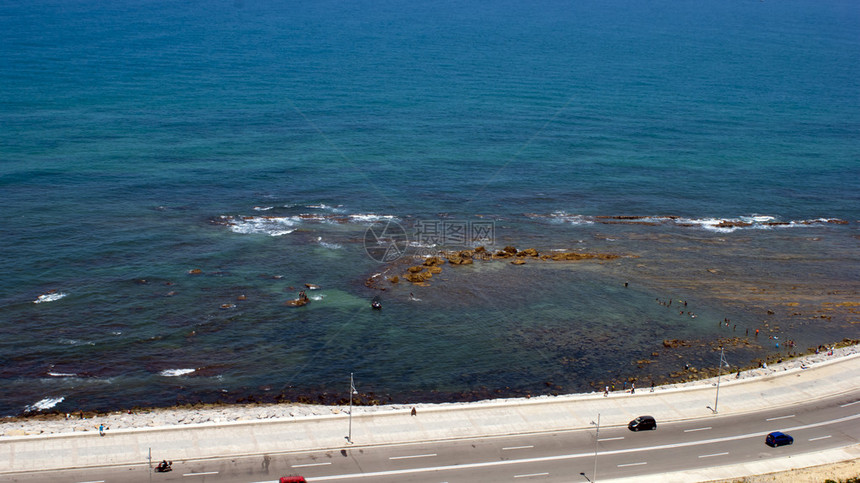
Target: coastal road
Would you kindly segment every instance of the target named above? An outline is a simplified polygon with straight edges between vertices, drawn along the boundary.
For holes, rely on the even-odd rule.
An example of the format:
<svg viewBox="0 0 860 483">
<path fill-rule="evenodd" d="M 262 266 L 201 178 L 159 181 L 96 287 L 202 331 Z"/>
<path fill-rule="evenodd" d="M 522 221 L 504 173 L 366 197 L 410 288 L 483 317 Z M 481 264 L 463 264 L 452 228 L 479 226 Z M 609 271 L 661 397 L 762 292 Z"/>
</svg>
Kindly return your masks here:
<svg viewBox="0 0 860 483">
<path fill-rule="evenodd" d="M 150 473 L 148 465 L 96 468 L 11 475 L 3 475 L 16 482 L 181 482 L 185 483 L 277 481 L 278 476 L 300 474 L 310 481 L 435 482 L 572 482 L 635 477 L 737 464 L 746 464 L 846 447 L 860 443 L 860 391 L 853 391 L 836 397 L 817 399 L 806 404 L 728 416 L 715 415 L 675 422 L 661 422 L 659 414 L 653 414 L 658 420 L 658 430 L 634 433 L 623 427 L 600 427 L 599 439 L 595 441 L 595 427 L 520 435 L 409 444 L 370 446 L 356 445 L 328 451 L 288 452 L 259 456 L 175 462 L 171 473 Z M 772 448 L 764 444 L 765 434 L 777 430 L 788 432 L 796 439 L 794 445 Z M 597 454 L 595 479 L 595 449 Z"/>
</svg>

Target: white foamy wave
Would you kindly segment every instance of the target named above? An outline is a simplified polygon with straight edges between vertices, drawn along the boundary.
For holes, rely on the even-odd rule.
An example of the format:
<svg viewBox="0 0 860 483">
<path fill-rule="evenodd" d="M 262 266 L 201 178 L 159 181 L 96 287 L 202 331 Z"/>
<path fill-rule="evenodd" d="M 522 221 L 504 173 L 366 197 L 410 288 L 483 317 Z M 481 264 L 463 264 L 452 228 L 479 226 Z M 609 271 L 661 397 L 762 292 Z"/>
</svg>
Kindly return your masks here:
<svg viewBox="0 0 860 483">
<path fill-rule="evenodd" d="M 182 369 L 168 369 L 164 370 L 159 373 L 160 376 L 169 377 L 175 377 L 190 374 L 196 371 L 196 369 L 186 368 Z"/>
<path fill-rule="evenodd" d="M 256 211 L 267 211 L 273 209 L 273 207 L 271 206 L 262 207 L 260 206 L 255 206 L 253 209 Z"/>
<path fill-rule="evenodd" d="M 602 224 L 662 225 L 673 225 L 683 227 L 696 227 L 718 233 L 731 233 L 741 229 L 766 230 L 782 227 L 795 227 L 828 224 L 848 224 L 848 221 L 835 218 L 822 218 L 794 221 L 780 221 L 776 216 L 760 214 L 755 214 L 724 218 L 710 217 L 695 218 L 675 216 L 641 216 L 619 215 L 586 215 L 570 214 L 563 211 L 556 211 L 549 214 L 539 214 L 531 213 L 524 215 L 530 218 L 545 219 L 552 223 L 567 223 L 576 225 L 597 223 Z"/>
<path fill-rule="evenodd" d="M 579 215 L 569 214 L 563 211 L 557 211 L 552 213 L 548 217 L 551 222 L 576 225 L 594 224 L 594 220 L 583 215 Z"/>
<path fill-rule="evenodd" d="M 727 220 L 716 218 L 706 218 L 696 219 L 680 218 L 676 220 L 679 225 L 687 225 L 698 226 L 706 230 L 721 233 L 731 233 L 737 230 L 740 227 L 728 223 Z"/>
<path fill-rule="evenodd" d="M 675 223 L 682 226 L 689 225 L 698 226 L 709 231 L 720 233 L 731 233 L 738 230 L 745 229 L 770 229 L 776 226 L 786 226 L 790 224 L 777 221 L 776 217 L 768 215 L 755 215 L 741 216 L 734 218 L 678 218 L 672 219 Z"/>
<path fill-rule="evenodd" d="M 742 221 L 752 223 L 761 223 L 772 222 L 776 220 L 775 216 L 763 215 L 752 215 L 748 216 L 741 216 L 738 218 Z"/>
<path fill-rule="evenodd" d="M 342 245 L 335 243 L 327 242 L 322 240 L 322 237 L 318 237 L 317 241 L 319 245 L 325 248 L 331 249 L 334 250 L 342 249 Z"/>
<path fill-rule="evenodd" d="M 85 345 L 94 346 L 96 342 L 90 341 L 86 341 L 75 339 L 68 339 L 64 338 L 59 340 L 59 342 L 63 344 L 75 346 L 80 345 Z"/>
<path fill-rule="evenodd" d="M 64 400 L 64 395 L 60 397 L 52 398 L 48 397 L 41 400 L 31 405 L 25 406 L 25 412 L 42 411 L 50 409 L 54 407 L 58 404 Z"/>
<path fill-rule="evenodd" d="M 389 221 L 398 219 L 392 215 L 381 215 L 369 213 L 367 214 L 352 214 L 348 215 L 349 221 L 362 222 L 369 222 L 371 223 L 381 221 Z"/>
<path fill-rule="evenodd" d="M 437 247 L 437 244 L 433 243 L 424 243 L 417 241 L 408 241 L 407 246 L 417 248 L 429 249 Z M 384 242 L 380 242 L 380 244 L 387 244 Z M 429 256 L 431 255 L 426 255 Z"/>
<path fill-rule="evenodd" d="M 298 222 L 295 218 L 289 217 L 249 216 L 246 217 L 234 218 L 227 224 L 233 232 L 243 234 L 265 234 L 271 236 L 282 236 L 293 232 Z"/>
<path fill-rule="evenodd" d="M 322 295 L 315 295 L 308 297 L 312 300 L 317 301 L 321 301 L 326 296 Z"/>
<path fill-rule="evenodd" d="M 49 292 L 38 296 L 36 300 L 32 302 L 36 304 L 47 302 L 50 302 L 62 299 L 68 294 L 56 291 L 51 291 Z"/>
<path fill-rule="evenodd" d="M 343 213 L 342 205 L 338 205 L 334 206 L 323 203 L 313 204 L 305 205 L 306 208 L 324 210 L 329 211 L 335 213 Z"/>
<path fill-rule="evenodd" d="M 49 371 L 50 372 L 47 372 L 48 375 L 54 377 L 77 377 L 77 374 L 73 373 L 65 373 Z"/>
</svg>

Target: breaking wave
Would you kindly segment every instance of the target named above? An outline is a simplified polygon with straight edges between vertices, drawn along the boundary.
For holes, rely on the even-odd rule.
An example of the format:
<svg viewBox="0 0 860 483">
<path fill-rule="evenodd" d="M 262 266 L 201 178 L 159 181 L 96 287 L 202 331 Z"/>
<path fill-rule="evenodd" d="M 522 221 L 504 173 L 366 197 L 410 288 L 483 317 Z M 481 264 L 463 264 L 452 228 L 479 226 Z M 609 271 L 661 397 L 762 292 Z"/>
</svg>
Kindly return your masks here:
<svg viewBox="0 0 860 483">
<path fill-rule="evenodd" d="M 296 207 L 289 205 L 279 208 L 268 206 L 255 206 L 254 210 L 260 212 L 264 211 L 271 214 L 261 215 L 222 215 L 210 219 L 210 224 L 225 226 L 235 233 L 244 234 L 261 234 L 271 236 L 282 236 L 292 233 L 301 226 L 307 224 L 370 224 L 382 221 L 389 221 L 399 219 L 393 215 L 388 215 L 372 213 L 361 213 L 347 214 L 338 206 L 331 206 L 323 204 L 305 205 Z M 303 210 L 309 209 L 314 211 L 297 212 L 296 208 Z M 339 246 L 322 245 L 328 248 L 339 248 Z M 291 213 L 278 213 L 287 211 Z"/>
<path fill-rule="evenodd" d="M 551 223 L 562 223 L 575 225 L 598 224 L 660 225 L 700 228 L 709 231 L 721 233 L 729 233 L 739 230 L 805 227 L 817 225 L 832 224 L 846 224 L 850 222 L 836 218 L 820 218 L 805 220 L 780 221 L 776 216 L 755 214 L 728 218 L 692 218 L 677 216 L 588 215 L 571 214 L 561 211 L 548 214 L 527 213 L 526 216 L 533 219 L 544 219 Z"/>
<path fill-rule="evenodd" d="M 54 398 L 48 397 L 42 399 L 31 405 L 27 405 L 25 408 L 25 412 L 29 412 L 42 411 L 50 409 L 54 407 L 65 399 L 64 396 Z"/>
<path fill-rule="evenodd" d="M 181 369 L 167 369 L 160 372 L 159 373 L 160 376 L 169 377 L 175 377 L 187 375 L 195 372 L 197 369 L 186 368 Z"/>
<path fill-rule="evenodd" d="M 36 304 L 48 302 L 52 302 L 64 298 L 68 294 L 54 290 L 52 290 L 44 294 L 38 296 L 36 300 L 33 301 L 34 304 Z"/>
</svg>

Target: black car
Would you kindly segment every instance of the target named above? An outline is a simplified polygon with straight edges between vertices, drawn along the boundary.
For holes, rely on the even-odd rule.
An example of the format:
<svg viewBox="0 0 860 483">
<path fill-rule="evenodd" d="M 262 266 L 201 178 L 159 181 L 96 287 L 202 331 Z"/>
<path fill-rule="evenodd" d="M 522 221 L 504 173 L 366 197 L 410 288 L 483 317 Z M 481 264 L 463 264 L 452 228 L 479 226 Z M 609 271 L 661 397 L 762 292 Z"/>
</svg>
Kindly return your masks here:
<svg viewBox="0 0 860 483">
<path fill-rule="evenodd" d="M 793 437 L 787 434 L 780 432 L 772 432 L 767 435 L 765 442 L 768 445 L 772 447 L 776 447 L 784 445 L 789 445 L 793 444 Z"/>
<path fill-rule="evenodd" d="M 655 430 L 657 426 L 656 421 L 652 416 L 641 416 L 629 422 L 628 427 L 631 431 L 650 430 Z"/>
</svg>

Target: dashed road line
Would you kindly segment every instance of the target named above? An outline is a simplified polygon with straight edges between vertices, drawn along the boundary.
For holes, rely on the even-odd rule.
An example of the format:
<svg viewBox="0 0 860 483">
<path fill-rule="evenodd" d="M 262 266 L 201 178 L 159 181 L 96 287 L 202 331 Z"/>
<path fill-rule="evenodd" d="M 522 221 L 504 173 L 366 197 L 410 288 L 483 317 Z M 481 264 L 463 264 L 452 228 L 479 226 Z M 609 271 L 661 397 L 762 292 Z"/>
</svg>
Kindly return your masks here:
<svg viewBox="0 0 860 483">
<path fill-rule="evenodd" d="M 784 416 L 769 418 L 767 418 L 766 421 L 771 421 L 784 419 L 793 418 L 796 416 L 793 414 L 791 415 Z"/>
<path fill-rule="evenodd" d="M 492 461 L 407 469 L 321 476 L 313 477 L 313 481 L 351 480 L 363 478 L 385 477 L 399 475 L 482 468 L 511 465 L 541 463 L 593 457 L 593 452 L 547 456 L 512 460 Z M 657 445 L 645 448 L 635 448 L 612 450 L 601 452 L 601 456 L 616 455 L 673 448 L 689 447 L 707 444 L 753 438 L 759 438 L 766 433 L 760 431 L 698 441 Z M 786 431 L 802 430 L 860 419 L 860 413 L 848 416 L 826 421 L 786 428 Z"/>
<path fill-rule="evenodd" d="M 686 433 L 687 432 L 694 432 L 708 430 L 712 429 L 712 427 L 704 427 L 702 428 L 689 429 L 683 431 Z"/>
<path fill-rule="evenodd" d="M 409 459 L 419 458 L 434 457 L 438 455 L 434 453 L 435 454 L 408 455 L 410 456 L 399 456 L 389 457 L 390 460 Z"/>
</svg>

